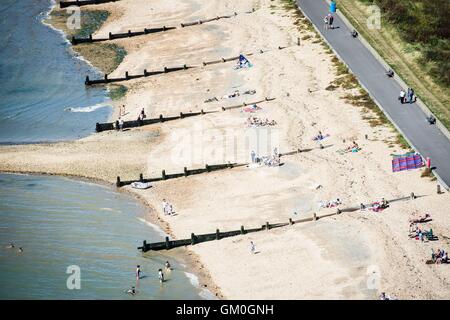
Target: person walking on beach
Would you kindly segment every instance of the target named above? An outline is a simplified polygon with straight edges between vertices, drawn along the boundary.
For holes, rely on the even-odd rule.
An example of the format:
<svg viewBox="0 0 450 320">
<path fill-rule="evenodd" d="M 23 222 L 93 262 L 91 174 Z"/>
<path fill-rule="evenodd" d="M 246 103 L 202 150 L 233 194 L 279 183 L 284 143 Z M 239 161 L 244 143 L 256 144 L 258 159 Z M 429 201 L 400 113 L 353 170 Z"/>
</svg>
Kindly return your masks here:
<svg viewBox="0 0 450 320">
<path fill-rule="evenodd" d="M 405 101 L 405 96 L 406 94 L 404 90 L 402 88 L 399 95 L 399 99 L 402 105 Z"/>
<path fill-rule="evenodd" d="M 124 123 L 123 119 L 119 117 L 119 127 L 120 131 L 123 131 L 123 127 Z"/>
<path fill-rule="evenodd" d="M 251 242 L 250 240 L 250 249 L 252 254 L 255 254 L 255 245 L 252 240 Z"/>
<path fill-rule="evenodd" d="M 165 200 L 167 199 L 163 199 L 162 204 L 163 212 L 166 216 L 168 213 L 168 205 L 169 205 L 167 201 Z"/>
<path fill-rule="evenodd" d="M 165 265 L 166 271 L 171 271 L 171 266 L 169 262 L 170 261 L 166 261 Z"/>
<path fill-rule="evenodd" d="M 252 150 L 251 153 L 251 157 L 252 163 L 255 163 L 256 159 L 256 154 L 254 150 Z"/>
<path fill-rule="evenodd" d="M 163 283 L 164 281 L 164 275 L 162 269 L 159 269 L 158 272 L 158 277 L 160 281 L 160 283 Z"/>
</svg>

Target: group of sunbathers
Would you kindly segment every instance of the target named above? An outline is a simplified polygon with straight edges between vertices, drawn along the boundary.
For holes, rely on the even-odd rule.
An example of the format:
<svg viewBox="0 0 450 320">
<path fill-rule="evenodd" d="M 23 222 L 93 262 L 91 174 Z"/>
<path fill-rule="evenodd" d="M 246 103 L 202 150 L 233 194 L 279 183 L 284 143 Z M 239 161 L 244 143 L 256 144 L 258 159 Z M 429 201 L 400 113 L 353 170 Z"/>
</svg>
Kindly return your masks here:
<svg viewBox="0 0 450 320">
<path fill-rule="evenodd" d="M 422 223 L 426 222 L 431 221 L 431 215 L 427 213 L 423 214 L 418 216 L 414 215 L 409 219 L 409 221 L 411 224 L 416 223 Z"/>
<path fill-rule="evenodd" d="M 354 141 L 353 140 L 352 145 L 348 146 L 346 149 L 347 152 L 357 152 L 361 149 L 358 144 Z"/>
<path fill-rule="evenodd" d="M 438 248 L 436 252 L 432 249 L 431 257 L 431 261 L 432 261 L 437 264 L 446 263 L 450 263 L 449 259 L 448 258 L 448 252 L 439 249 Z"/>
<path fill-rule="evenodd" d="M 437 239 L 433 232 L 432 228 L 429 229 L 429 231 L 423 230 L 416 224 L 418 223 L 411 223 L 409 233 L 410 231 L 409 237 L 424 242 L 425 238 L 428 240 L 435 240 Z"/>
<path fill-rule="evenodd" d="M 336 150 L 336 152 L 340 153 L 341 155 L 350 152 L 355 153 L 361 150 L 361 148 L 354 140 L 351 145 L 343 149 Z"/>
<path fill-rule="evenodd" d="M 241 94 L 239 90 L 235 90 L 233 93 L 222 96 L 220 99 L 229 99 L 237 97 L 239 97 Z M 213 101 L 218 101 L 220 100 L 216 97 L 212 97 L 205 100 L 204 103 L 215 102 Z M 256 93 L 256 90 L 247 90 L 241 95 L 252 95 Z"/>
<path fill-rule="evenodd" d="M 248 127 L 255 126 L 257 127 L 262 126 L 273 126 L 277 124 L 275 120 L 270 121 L 266 118 L 265 120 L 252 116 L 251 116 L 246 119 L 246 124 Z"/>
<path fill-rule="evenodd" d="M 360 210 L 362 211 L 366 209 L 376 212 L 380 212 L 390 206 L 389 205 L 388 201 L 383 198 L 379 201 L 377 201 L 372 203 L 368 206 L 367 206 L 362 203 L 360 205 Z"/>
<path fill-rule="evenodd" d="M 278 152 L 277 148 L 275 148 L 272 156 L 266 156 L 258 157 L 254 151 L 251 152 L 251 157 L 252 163 L 261 164 L 263 164 L 269 166 L 280 166 L 280 162 L 281 162 L 280 158 L 280 154 L 278 154 Z"/>
<path fill-rule="evenodd" d="M 165 215 L 174 215 L 175 213 L 173 209 L 173 206 L 164 199 L 163 200 L 162 205 L 163 211 Z"/>
<path fill-rule="evenodd" d="M 319 204 L 320 207 L 323 208 L 330 208 L 337 207 L 337 206 L 342 204 L 341 200 L 338 198 L 335 200 L 331 200 L 326 202 L 322 201 Z"/>
</svg>

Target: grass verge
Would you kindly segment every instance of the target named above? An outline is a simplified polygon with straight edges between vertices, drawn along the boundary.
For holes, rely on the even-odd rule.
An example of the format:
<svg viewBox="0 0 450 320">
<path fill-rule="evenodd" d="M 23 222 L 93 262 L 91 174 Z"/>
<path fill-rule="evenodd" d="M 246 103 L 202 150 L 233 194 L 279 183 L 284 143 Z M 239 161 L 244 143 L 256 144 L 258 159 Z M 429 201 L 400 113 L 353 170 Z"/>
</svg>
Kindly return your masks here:
<svg viewBox="0 0 450 320">
<path fill-rule="evenodd" d="M 394 26 L 386 21 L 382 15 L 382 25 L 381 29 L 369 29 L 366 22 L 372 13 L 368 10 L 368 6 L 372 4 L 371 1 L 349 0 L 339 0 L 338 4 L 339 9 L 358 30 L 358 31 L 406 83 L 410 86 L 414 88 L 417 95 L 430 109 L 443 124 L 446 128 L 450 130 L 450 88 L 437 81 L 431 76 L 430 69 L 424 65 L 420 46 L 410 44 L 403 40 L 399 30 Z"/>
</svg>

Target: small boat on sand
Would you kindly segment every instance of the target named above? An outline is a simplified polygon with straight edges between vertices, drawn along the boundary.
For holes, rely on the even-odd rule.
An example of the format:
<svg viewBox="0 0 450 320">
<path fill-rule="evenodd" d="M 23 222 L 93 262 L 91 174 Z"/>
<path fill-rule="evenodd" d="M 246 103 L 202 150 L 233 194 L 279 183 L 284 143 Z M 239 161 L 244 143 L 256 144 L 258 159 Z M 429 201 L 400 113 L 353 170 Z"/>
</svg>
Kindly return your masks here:
<svg viewBox="0 0 450 320">
<path fill-rule="evenodd" d="M 147 189 L 151 187 L 151 186 L 150 182 L 132 182 L 131 185 L 132 188 L 139 189 Z"/>
</svg>

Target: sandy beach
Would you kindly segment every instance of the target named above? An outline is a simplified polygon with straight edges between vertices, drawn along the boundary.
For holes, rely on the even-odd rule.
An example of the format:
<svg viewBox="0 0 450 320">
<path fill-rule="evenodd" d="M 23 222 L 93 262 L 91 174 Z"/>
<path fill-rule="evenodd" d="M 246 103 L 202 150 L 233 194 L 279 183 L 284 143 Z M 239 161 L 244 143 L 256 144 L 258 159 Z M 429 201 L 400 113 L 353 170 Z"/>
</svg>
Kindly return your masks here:
<svg viewBox="0 0 450 320">
<path fill-rule="evenodd" d="M 111 121 L 118 119 L 118 106 L 126 105 L 124 120 L 136 120 L 143 107 L 148 118 L 204 110 L 218 112 L 121 131 L 105 131 L 79 140 L 55 143 L 0 146 L 0 172 L 39 173 L 81 177 L 114 184 L 118 175 L 123 180 L 137 180 L 141 172 L 145 177 L 160 177 L 162 169 L 169 173 L 182 172 L 184 167 L 199 168 L 206 164 L 249 163 L 252 149 L 260 156 L 270 155 L 276 147 L 280 154 L 301 149 L 307 151 L 281 157 L 281 166 L 275 167 L 252 165 L 154 183 L 149 190 L 137 190 L 125 185 L 121 190 L 132 193 L 150 207 L 149 220 L 158 223 L 175 239 L 189 238 L 191 233 L 199 234 L 262 226 L 267 222 L 274 223 L 335 212 L 337 208 L 320 208 L 319 203 L 339 198 L 343 207 L 408 196 L 413 192 L 418 199 L 395 202 L 381 212 L 355 211 L 276 229 L 197 244 L 183 250 L 196 267 L 201 283 L 222 299 L 377 299 L 381 291 L 401 299 L 450 299 L 450 265 L 425 264 L 431 257 L 431 249 L 450 250 L 450 193 L 436 193 L 437 182 L 421 175 L 424 169 L 393 173 L 391 166 L 392 155 L 408 152 L 395 143 L 396 135 L 390 126 L 370 124 L 371 111 L 353 105 L 342 97 L 359 95 L 358 88 L 325 90 L 337 76 L 332 54 L 325 48 L 320 39 L 295 12 L 284 7 L 284 1 L 257 0 L 249 1 L 223 0 L 154 1 L 142 0 L 125 0 L 88 7 L 112 12 L 109 18 L 93 36 L 100 37 L 113 33 L 153 27 L 176 26 L 176 30 L 111 41 L 124 47 L 129 54 L 109 77 L 122 76 L 127 70 L 131 74 L 186 64 L 197 68 L 122 82 L 128 89 L 126 96 L 114 103 L 116 108 Z M 426 229 L 432 228 L 439 240 L 422 242 L 408 238 L 409 220 L 412 213 L 431 215 L 432 221 L 422 226 Z M 250 53 L 251 68 L 235 69 L 236 61 L 203 66 L 202 62 Z M 254 113 L 245 112 L 242 108 L 222 111 L 222 107 L 260 100 L 267 97 L 275 99 L 258 105 L 262 108 Z M 184 28 L 179 24 L 229 14 L 238 13 L 235 17 Z M 248 127 L 245 120 L 250 116 L 277 121 L 275 126 Z M 176 215 L 164 215 L 160 204 L 166 198 L 174 207 Z M 356 141 L 361 148 L 360 152 L 339 153 Z M 319 142 L 312 140 L 320 131 L 328 137 Z M 257 255 L 250 252 L 250 241 L 255 242 Z M 223 98 L 237 91 L 241 94 L 237 97 Z"/>
</svg>

